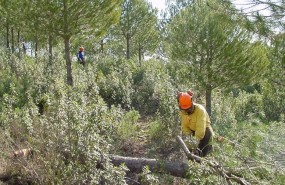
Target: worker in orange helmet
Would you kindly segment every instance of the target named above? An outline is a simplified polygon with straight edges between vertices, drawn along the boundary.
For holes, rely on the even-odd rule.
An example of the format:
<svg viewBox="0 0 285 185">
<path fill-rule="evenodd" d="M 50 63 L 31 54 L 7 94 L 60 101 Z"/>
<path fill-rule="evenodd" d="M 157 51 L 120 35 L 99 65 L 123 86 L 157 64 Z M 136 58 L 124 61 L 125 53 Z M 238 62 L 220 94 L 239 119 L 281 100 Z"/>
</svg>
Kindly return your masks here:
<svg viewBox="0 0 285 185">
<path fill-rule="evenodd" d="M 194 153 L 196 155 L 201 156 L 199 157 L 204 157 L 213 151 L 212 140 L 213 142 L 214 133 L 212 128 L 210 124 L 210 119 L 208 114 L 205 108 L 201 105 L 193 102 L 193 92 L 190 90 L 186 92 L 179 92 L 178 95 L 178 101 L 180 110 L 181 122 L 181 127 L 183 134 L 188 135 L 193 135 L 198 141 L 198 146 L 195 146 Z"/>
<path fill-rule="evenodd" d="M 79 47 L 79 50 L 77 54 L 78 62 L 81 64 L 85 65 L 85 59 L 84 52 L 84 48 L 83 47 Z"/>
</svg>

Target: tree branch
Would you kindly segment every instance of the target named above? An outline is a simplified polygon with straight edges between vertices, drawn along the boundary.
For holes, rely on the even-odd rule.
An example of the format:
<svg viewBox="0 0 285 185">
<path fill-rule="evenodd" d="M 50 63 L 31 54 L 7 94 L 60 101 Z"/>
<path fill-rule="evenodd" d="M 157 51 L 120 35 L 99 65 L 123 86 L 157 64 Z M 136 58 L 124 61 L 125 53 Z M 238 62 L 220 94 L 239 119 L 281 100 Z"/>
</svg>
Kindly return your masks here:
<svg viewBox="0 0 285 185">
<path fill-rule="evenodd" d="M 216 172 L 227 180 L 232 180 L 242 185 L 250 185 L 250 183 L 243 178 L 238 176 L 237 175 L 232 173 L 228 171 L 223 167 L 217 163 L 200 157 L 195 155 L 191 153 L 184 142 L 180 136 L 177 136 L 176 138 L 177 142 L 178 142 L 188 158 L 189 159 L 196 162 L 200 162 L 199 163 L 203 161 L 204 162 L 214 169 Z"/>
</svg>

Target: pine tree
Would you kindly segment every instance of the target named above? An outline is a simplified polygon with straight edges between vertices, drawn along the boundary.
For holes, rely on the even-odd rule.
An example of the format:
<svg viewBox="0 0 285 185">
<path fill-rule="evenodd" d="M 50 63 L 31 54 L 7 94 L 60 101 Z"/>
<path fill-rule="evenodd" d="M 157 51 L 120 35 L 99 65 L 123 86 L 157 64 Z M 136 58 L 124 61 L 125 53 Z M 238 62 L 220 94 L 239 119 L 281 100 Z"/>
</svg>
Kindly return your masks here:
<svg viewBox="0 0 285 185">
<path fill-rule="evenodd" d="M 232 3 L 224 3 L 218 0 L 209 0 L 207 1 L 196 1 L 190 6 L 181 9 L 179 13 L 174 16 L 169 26 L 169 37 L 168 35 L 169 51 L 172 59 L 180 63 L 181 68 L 184 68 L 185 78 L 191 79 L 192 83 L 196 85 L 206 92 L 206 107 L 209 114 L 211 114 L 211 96 L 212 90 L 218 87 L 223 88 L 244 85 L 248 85 L 261 78 L 268 65 L 267 51 L 265 45 L 258 41 L 254 41 L 254 35 L 241 26 L 241 18 L 228 11 L 233 9 Z"/>
</svg>

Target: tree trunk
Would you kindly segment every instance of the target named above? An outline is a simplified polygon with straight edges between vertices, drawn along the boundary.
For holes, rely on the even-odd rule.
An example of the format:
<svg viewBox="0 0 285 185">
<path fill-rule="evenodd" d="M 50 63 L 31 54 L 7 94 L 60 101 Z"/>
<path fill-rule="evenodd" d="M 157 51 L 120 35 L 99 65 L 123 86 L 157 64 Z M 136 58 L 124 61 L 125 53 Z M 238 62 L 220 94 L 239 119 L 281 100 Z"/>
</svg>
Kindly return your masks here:
<svg viewBox="0 0 285 185">
<path fill-rule="evenodd" d="M 27 50 L 26 46 L 24 42 L 22 42 L 22 45 L 23 53 L 26 54 Z"/>
<path fill-rule="evenodd" d="M 139 62 L 141 66 L 142 56 L 142 51 L 143 49 L 141 45 L 139 43 Z"/>
<path fill-rule="evenodd" d="M 68 7 L 69 1 L 65 0 L 63 2 L 63 16 L 64 24 L 63 22 L 64 32 L 65 34 L 63 38 L 64 39 L 65 51 L 66 68 L 67 72 L 67 84 L 71 86 L 73 86 L 72 68 L 71 64 L 70 47 L 70 41 L 71 35 L 69 35 L 70 30 L 69 30 L 68 13 Z"/>
<path fill-rule="evenodd" d="M 37 60 L 38 50 L 38 38 L 36 38 L 35 49 L 35 57 Z"/>
<path fill-rule="evenodd" d="M 20 29 L 18 29 L 17 34 L 17 40 L 18 54 L 20 59 L 22 55 L 22 51 L 21 48 L 22 48 L 21 45 L 22 47 L 20 40 Z"/>
<path fill-rule="evenodd" d="M 67 84 L 71 86 L 73 86 L 72 68 L 71 63 L 70 48 L 70 39 L 71 38 L 68 37 L 64 38 L 65 48 L 65 58 L 66 62 L 67 78 Z"/>
<path fill-rule="evenodd" d="M 6 28 L 6 46 L 8 50 L 10 48 L 9 37 L 9 24 L 7 21 Z"/>
<path fill-rule="evenodd" d="M 48 47 L 49 53 L 49 62 L 51 65 L 53 56 L 52 45 L 52 37 L 50 34 L 48 39 L 49 45 L 49 49 Z"/>
<path fill-rule="evenodd" d="M 212 90 L 212 86 L 211 85 L 207 85 L 206 90 L 206 109 L 209 115 L 210 117 L 211 115 L 211 102 Z"/>
<path fill-rule="evenodd" d="M 20 52 L 21 45 L 20 42 L 20 30 L 18 28 L 17 35 L 17 46 L 19 50 L 19 54 Z"/>
<path fill-rule="evenodd" d="M 101 52 L 103 55 L 104 49 L 104 43 L 102 38 L 100 45 L 101 47 Z"/>
<path fill-rule="evenodd" d="M 144 166 L 148 166 L 149 168 L 152 172 L 163 173 L 168 173 L 174 176 L 179 177 L 186 177 L 186 173 L 188 172 L 189 167 L 187 163 L 170 161 L 160 161 L 155 159 L 139 158 L 126 157 L 118 156 L 111 156 L 111 162 L 116 166 L 120 166 L 118 165 L 124 164 L 129 168 L 131 172 L 139 173 L 143 171 Z"/>
<path fill-rule="evenodd" d="M 14 30 L 15 29 L 11 28 L 11 50 L 13 54 L 15 50 L 14 41 Z"/>
<path fill-rule="evenodd" d="M 127 59 L 130 59 L 130 35 L 128 32 L 126 37 L 127 41 L 127 50 L 126 53 L 127 51 L 126 55 Z"/>
</svg>

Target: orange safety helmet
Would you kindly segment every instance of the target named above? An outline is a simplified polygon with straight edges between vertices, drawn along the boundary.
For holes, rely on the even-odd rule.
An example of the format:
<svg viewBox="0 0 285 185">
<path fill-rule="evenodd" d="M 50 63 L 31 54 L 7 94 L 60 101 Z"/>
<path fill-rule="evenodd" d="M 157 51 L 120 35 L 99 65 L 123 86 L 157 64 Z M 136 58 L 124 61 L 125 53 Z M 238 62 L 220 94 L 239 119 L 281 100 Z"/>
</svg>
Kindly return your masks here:
<svg viewBox="0 0 285 185">
<path fill-rule="evenodd" d="M 192 98 L 192 96 L 188 93 L 183 92 L 179 93 L 179 99 L 178 97 L 179 103 L 179 105 L 181 109 L 188 109 L 193 105 Z"/>
<path fill-rule="evenodd" d="M 84 48 L 82 47 L 79 48 L 80 51 L 84 51 Z"/>
</svg>

